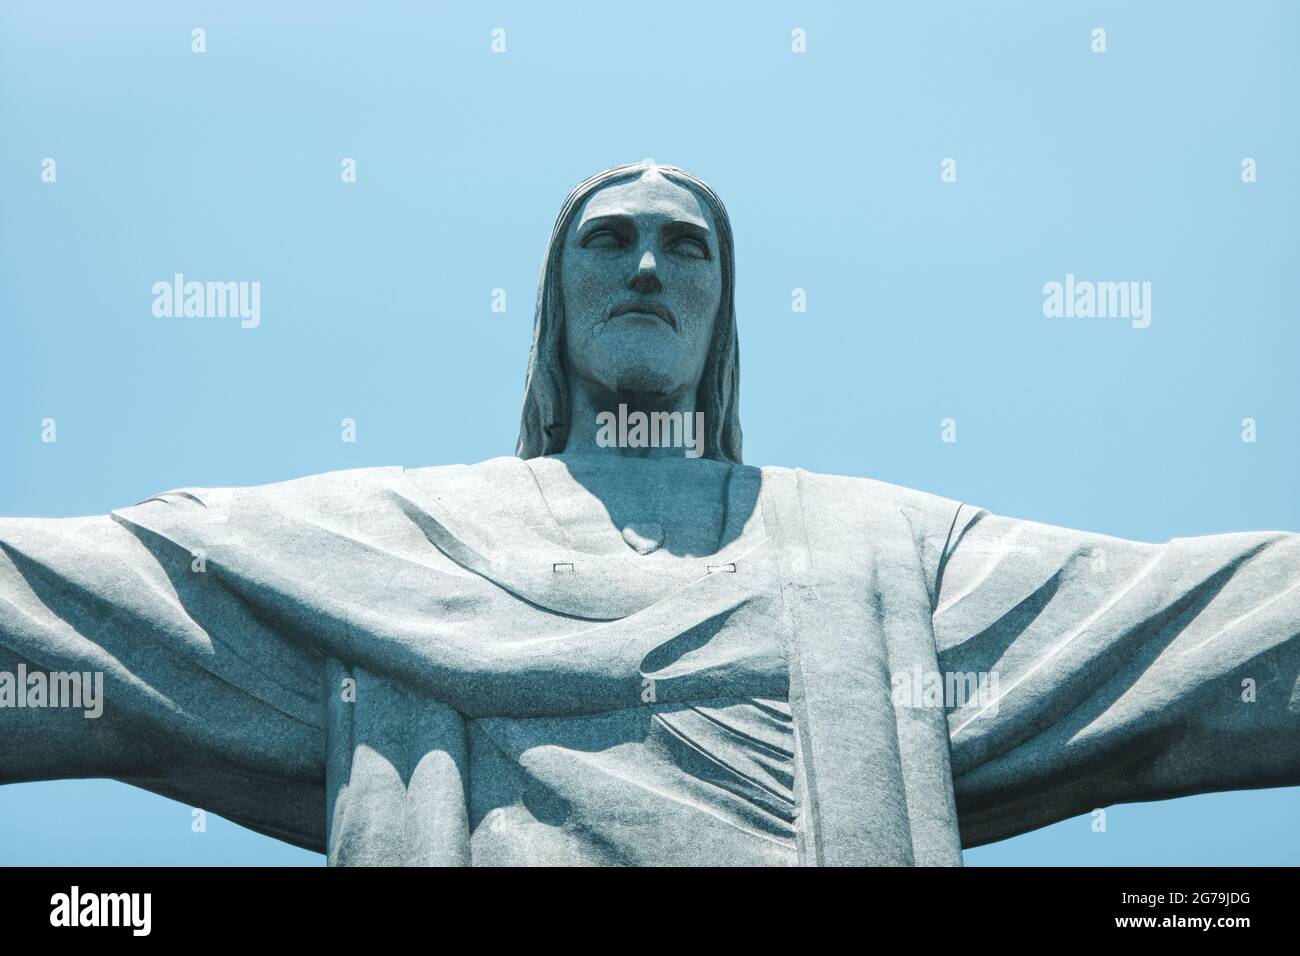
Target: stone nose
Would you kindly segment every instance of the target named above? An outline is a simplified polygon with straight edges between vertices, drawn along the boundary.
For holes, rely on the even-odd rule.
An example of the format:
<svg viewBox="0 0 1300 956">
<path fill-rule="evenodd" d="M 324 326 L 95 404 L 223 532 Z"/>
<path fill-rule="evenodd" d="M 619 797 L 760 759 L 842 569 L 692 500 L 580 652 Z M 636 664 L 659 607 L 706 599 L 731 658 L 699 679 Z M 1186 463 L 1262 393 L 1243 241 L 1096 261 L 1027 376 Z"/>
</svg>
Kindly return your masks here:
<svg viewBox="0 0 1300 956">
<path fill-rule="evenodd" d="M 657 264 L 653 254 L 648 248 L 643 254 L 640 260 L 637 271 L 633 277 L 631 283 L 632 288 L 642 294 L 648 294 L 662 290 L 662 285 L 657 274 Z"/>
</svg>

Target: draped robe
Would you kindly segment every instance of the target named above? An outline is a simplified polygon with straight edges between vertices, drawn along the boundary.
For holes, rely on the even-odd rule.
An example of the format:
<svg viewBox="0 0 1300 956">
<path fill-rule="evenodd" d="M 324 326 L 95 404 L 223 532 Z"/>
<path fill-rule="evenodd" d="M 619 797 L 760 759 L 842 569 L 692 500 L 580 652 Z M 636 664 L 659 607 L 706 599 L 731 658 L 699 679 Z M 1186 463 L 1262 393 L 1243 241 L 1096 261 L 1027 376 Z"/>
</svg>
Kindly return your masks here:
<svg viewBox="0 0 1300 956">
<path fill-rule="evenodd" d="M 104 715 L 88 720 L 79 710 L 0 707 L 0 783 L 72 777 L 113 777 L 221 814 L 260 832 L 327 853 L 330 864 L 960 864 L 962 847 L 987 843 L 1115 802 L 1300 783 L 1300 540 L 1284 531 L 1229 534 L 1145 544 L 992 515 L 970 505 L 866 479 L 701 462 L 728 471 L 722 550 L 663 562 L 635 553 L 586 553 L 569 544 L 523 461 L 506 457 L 470 466 L 358 469 L 245 489 L 178 489 L 102 517 L 0 520 L 0 670 L 103 672 Z M 985 692 L 961 701 L 913 691 L 983 674 Z"/>
</svg>

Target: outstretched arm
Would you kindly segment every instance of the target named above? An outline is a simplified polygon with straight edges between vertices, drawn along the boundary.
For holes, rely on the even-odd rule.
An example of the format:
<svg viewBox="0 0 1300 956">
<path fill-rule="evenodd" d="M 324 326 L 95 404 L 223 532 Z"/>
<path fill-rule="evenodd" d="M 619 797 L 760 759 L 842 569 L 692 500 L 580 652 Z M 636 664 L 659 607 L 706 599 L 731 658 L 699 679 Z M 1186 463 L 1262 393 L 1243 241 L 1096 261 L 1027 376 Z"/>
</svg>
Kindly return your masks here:
<svg viewBox="0 0 1300 956">
<path fill-rule="evenodd" d="M 953 770 L 964 846 L 998 840 L 1115 802 L 1161 799 L 1207 791 L 1300 785 L 1300 535 L 1277 532 L 1214 535 L 1150 545 L 995 516 L 963 505 L 941 565 L 934 624 L 942 672 L 984 675 L 985 694 L 949 712 Z"/>
<path fill-rule="evenodd" d="M 112 516 L 63 519 L 0 519 L 0 783 L 79 777 L 113 777 L 218 812 L 260 831 L 318 850 L 323 843 L 323 743 L 319 659 L 279 639 L 190 554 L 171 554 L 140 538 L 140 531 Z M 80 696 L 69 705 L 69 690 L 79 685 Z"/>
</svg>

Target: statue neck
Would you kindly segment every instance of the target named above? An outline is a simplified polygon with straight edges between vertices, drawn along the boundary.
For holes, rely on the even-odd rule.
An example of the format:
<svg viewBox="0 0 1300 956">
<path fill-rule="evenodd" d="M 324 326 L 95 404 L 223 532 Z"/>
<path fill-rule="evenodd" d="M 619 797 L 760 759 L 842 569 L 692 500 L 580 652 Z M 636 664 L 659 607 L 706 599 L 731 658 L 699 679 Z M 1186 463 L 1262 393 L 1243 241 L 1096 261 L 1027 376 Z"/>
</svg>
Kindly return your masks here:
<svg viewBox="0 0 1300 956">
<path fill-rule="evenodd" d="M 651 397 L 629 393 L 614 393 L 589 387 L 579 381 L 571 389 L 569 428 L 564 455 L 582 457 L 593 456 L 647 458 L 697 458 L 702 457 L 705 447 L 703 414 L 697 410 L 695 389 L 673 398 Z"/>
</svg>

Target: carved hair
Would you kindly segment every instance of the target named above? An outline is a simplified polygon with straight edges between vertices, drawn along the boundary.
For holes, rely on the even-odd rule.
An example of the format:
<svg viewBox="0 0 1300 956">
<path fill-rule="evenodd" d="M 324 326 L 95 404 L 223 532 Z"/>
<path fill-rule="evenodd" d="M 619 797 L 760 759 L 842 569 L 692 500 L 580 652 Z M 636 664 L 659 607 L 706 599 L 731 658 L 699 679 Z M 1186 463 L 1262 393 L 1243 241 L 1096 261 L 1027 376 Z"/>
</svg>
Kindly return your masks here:
<svg viewBox="0 0 1300 956">
<path fill-rule="evenodd" d="M 604 187 L 635 179 L 651 170 L 694 193 L 709 208 L 716 226 L 723 292 L 697 394 L 697 409 L 705 413 L 704 457 L 742 463 L 742 435 L 738 415 L 739 363 L 734 298 L 734 249 L 730 223 L 722 202 L 707 184 L 682 169 L 645 162 L 611 168 L 584 181 L 569 195 L 557 219 L 545 254 L 537 296 L 534 329 L 526 379 L 524 401 L 516 455 L 525 459 L 563 452 L 569 435 L 570 400 L 560 276 L 560 257 L 570 224 L 587 199 Z"/>
</svg>

